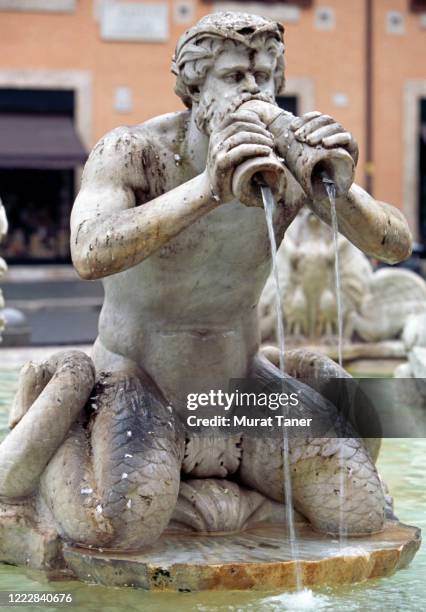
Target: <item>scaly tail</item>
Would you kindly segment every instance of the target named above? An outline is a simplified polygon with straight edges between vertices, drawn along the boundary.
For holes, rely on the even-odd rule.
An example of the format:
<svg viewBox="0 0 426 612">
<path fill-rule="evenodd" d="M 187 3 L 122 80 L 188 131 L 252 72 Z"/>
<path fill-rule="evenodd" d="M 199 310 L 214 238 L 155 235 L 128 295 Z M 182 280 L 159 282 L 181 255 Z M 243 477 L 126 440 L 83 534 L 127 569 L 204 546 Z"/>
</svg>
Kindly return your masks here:
<svg viewBox="0 0 426 612">
<path fill-rule="evenodd" d="M 172 514 L 178 497 L 184 438 L 177 420 L 161 399 L 143 388 L 138 378 L 118 373 L 107 375 L 97 387 L 97 414 L 88 426 L 75 429 L 50 463 L 42 479 L 42 494 L 66 538 L 79 544 L 119 549 L 138 549 L 155 541 L 165 528 Z"/>
</svg>

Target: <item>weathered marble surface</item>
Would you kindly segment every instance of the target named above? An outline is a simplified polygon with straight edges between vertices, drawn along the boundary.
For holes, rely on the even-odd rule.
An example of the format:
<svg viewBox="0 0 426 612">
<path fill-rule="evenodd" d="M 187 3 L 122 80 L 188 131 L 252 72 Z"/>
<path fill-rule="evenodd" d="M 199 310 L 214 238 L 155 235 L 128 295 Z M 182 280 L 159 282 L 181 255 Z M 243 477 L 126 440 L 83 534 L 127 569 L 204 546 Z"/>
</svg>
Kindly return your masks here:
<svg viewBox="0 0 426 612">
<path fill-rule="evenodd" d="M 165 534 L 148 553 L 133 556 L 125 555 L 106 556 L 94 551 L 84 551 L 65 546 L 64 557 L 68 565 L 81 580 L 115 586 L 135 586 L 146 589 L 179 591 L 192 590 L 260 590 L 286 589 L 295 587 L 295 565 L 289 554 L 289 543 L 280 525 L 259 527 L 239 534 L 212 537 L 202 536 L 195 538 Z M 301 572 L 304 586 L 332 585 L 359 582 L 369 578 L 384 577 L 409 564 L 420 545 L 419 529 L 389 521 L 382 533 L 368 538 L 353 538 L 341 549 L 339 543 L 301 526 L 297 530 Z"/>
<path fill-rule="evenodd" d="M 290 589 L 295 587 L 295 564 L 291 558 L 289 541 L 283 524 L 259 524 L 240 533 L 193 536 L 166 531 L 155 544 L 143 552 L 109 551 L 105 549 L 83 548 L 64 543 L 45 521 L 34 525 L 30 504 L 5 505 L 0 502 L 0 561 L 29 567 L 42 571 L 47 578 L 77 578 L 85 582 L 121 587 L 125 586 L 162 591 L 223 590 L 257 590 Z M 351 583 L 387 576 L 409 564 L 420 545 L 420 529 L 389 520 L 381 533 L 365 537 L 350 538 L 341 548 L 339 541 L 313 531 L 300 517 L 296 523 L 300 564 L 304 586 L 308 587 Z"/>
<path fill-rule="evenodd" d="M 2 503 L 0 498 L 0 561 L 16 565 L 20 565 L 39 570 L 47 571 L 65 568 L 62 552 L 63 543 L 53 523 L 50 515 L 36 507 L 36 502 L 34 498 L 10 503 Z"/>
</svg>

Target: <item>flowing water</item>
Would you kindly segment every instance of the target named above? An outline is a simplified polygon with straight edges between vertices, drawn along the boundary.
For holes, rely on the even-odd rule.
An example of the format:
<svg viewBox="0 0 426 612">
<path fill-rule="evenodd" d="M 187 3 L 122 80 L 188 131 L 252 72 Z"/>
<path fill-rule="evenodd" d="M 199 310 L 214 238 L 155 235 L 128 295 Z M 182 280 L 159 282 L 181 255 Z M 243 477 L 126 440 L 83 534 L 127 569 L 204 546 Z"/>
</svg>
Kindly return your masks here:
<svg viewBox="0 0 426 612">
<path fill-rule="evenodd" d="M 329 199 L 332 225 L 333 235 L 335 262 L 334 271 L 335 269 L 335 288 L 337 311 L 338 341 L 338 363 L 342 368 L 343 360 L 343 317 L 341 297 L 340 268 L 339 261 L 338 238 L 338 222 L 336 210 L 336 192 L 334 183 L 328 179 L 323 179 L 324 185 Z"/>
<path fill-rule="evenodd" d="M 275 207 L 275 203 L 272 192 L 270 188 L 262 185 L 261 190 L 271 248 L 272 263 L 272 267 L 275 284 L 275 293 L 277 335 L 280 359 L 280 370 L 284 377 L 285 369 L 285 341 L 283 319 L 282 294 L 281 295 L 277 262 L 277 249 L 273 221 L 273 215 Z M 287 429 L 283 426 L 282 430 L 283 434 L 283 463 L 284 495 L 286 507 L 286 515 L 288 532 L 292 558 L 296 560 L 295 567 L 295 573 L 296 587 L 299 592 L 302 588 L 302 578 L 300 566 L 297 561 L 299 558 L 297 541 L 294 524 L 294 519 L 290 465 L 289 444 Z M 283 407 L 283 413 L 287 409 Z"/>
<path fill-rule="evenodd" d="M 262 185 L 261 190 L 265 213 L 271 249 L 272 265 L 272 269 L 276 290 L 275 299 L 277 334 L 280 370 L 283 374 L 285 370 L 285 340 L 283 320 L 283 311 L 282 296 L 280 288 L 278 267 L 277 262 L 277 248 L 274 230 L 273 219 L 273 215 L 275 207 L 275 203 L 272 192 L 270 188 Z"/>
<path fill-rule="evenodd" d="M 343 368 L 343 318 L 341 294 L 340 272 L 338 242 L 338 222 L 336 208 L 336 192 L 334 183 L 330 180 L 324 177 L 323 182 L 329 199 L 332 225 L 334 249 L 335 293 L 336 297 L 337 313 L 338 343 L 338 364 Z M 342 548 L 346 545 L 346 530 L 344 518 L 344 513 L 346 497 L 345 480 L 345 469 L 344 444 L 340 444 L 339 461 L 340 466 L 339 489 L 340 506 L 339 517 L 339 541 Z"/>
</svg>

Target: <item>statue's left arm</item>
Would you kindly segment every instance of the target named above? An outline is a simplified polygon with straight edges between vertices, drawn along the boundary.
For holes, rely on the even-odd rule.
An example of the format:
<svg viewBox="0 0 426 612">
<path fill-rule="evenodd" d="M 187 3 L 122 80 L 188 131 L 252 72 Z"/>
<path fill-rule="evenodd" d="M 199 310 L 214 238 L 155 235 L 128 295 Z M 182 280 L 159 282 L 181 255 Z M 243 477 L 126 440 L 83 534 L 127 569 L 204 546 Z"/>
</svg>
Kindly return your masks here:
<svg viewBox="0 0 426 612">
<path fill-rule="evenodd" d="M 412 237 L 406 219 L 398 209 L 388 204 L 376 200 L 358 185 L 353 184 L 347 193 L 337 198 L 336 209 L 339 231 L 364 253 L 390 264 L 395 264 L 409 257 L 412 249 Z M 296 118 L 292 123 L 290 128 L 298 141 L 312 147 L 320 146 L 326 149 L 343 148 L 351 155 L 356 166 L 358 159 L 358 145 L 353 136 L 331 117 L 315 111 Z M 306 203 L 309 208 L 326 223 L 331 224 L 331 211 L 329 199 L 324 189 L 324 198 L 314 200 L 307 198 Z"/>
<path fill-rule="evenodd" d="M 376 200 L 358 185 L 353 184 L 347 193 L 336 200 L 336 207 L 339 231 L 366 254 L 391 264 L 397 263 L 409 257 L 412 249 L 412 237 L 406 219 L 398 209 L 388 204 Z M 299 117 L 294 117 L 289 125 L 289 115 L 277 106 L 256 100 L 251 100 L 241 106 L 247 110 L 255 111 L 275 137 L 275 146 L 278 154 L 285 158 L 287 153 L 288 142 L 287 138 L 290 130 L 298 142 L 314 147 L 320 146 L 326 149 L 345 148 L 357 164 L 358 158 L 358 146 L 353 136 L 331 117 L 314 111 Z M 324 198 L 313 200 L 307 198 L 305 203 L 319 218 L 331 225 L 330 203 L 324 189 Z"/>
<path fill-rule="evenodd" d="M 368 255 L 390 264 L 395 264 L 409 257 L 412 249 L 412 237 L 406 219 L 398 209 L 386 203 L 376 200 L 358 185 L 353 184 L 347 193 L 336 199 L 336 209 L 339 231 L 355 245 Z M 291 129 L 299 141 L 313 147 L 320 146 L 329 149 L 340 147 L 346 149 L 356 164 L 358 160 L 358 145 L 352 134 L 346 130 L 331 117 L 314 111 L 295 119 L 291 125 Z M 312 200 L 308 199 L 306 203 L 311 210 L 325 222 L 331 225 L 331 211 L 328 196 L 324 192 L 324 198 Z"/>
<path fill-rule="evenodd" d="M 339 231 L 356 246 L 368 255 L 390 264 L 394 264 L 404 260 L 410 256 L 412 248 L 412 237 L 406 220 L 402 213 L 395 207 L 380 201 L 376 200 L 358 185 L 353 184 L 345 196 L 336 199 L 336 209 Z M 330 202 L 325 197 L 324 200 L 310 201 L 306 203 L 314 213 L 327 223 L 331 224 Z"/>
</svg>

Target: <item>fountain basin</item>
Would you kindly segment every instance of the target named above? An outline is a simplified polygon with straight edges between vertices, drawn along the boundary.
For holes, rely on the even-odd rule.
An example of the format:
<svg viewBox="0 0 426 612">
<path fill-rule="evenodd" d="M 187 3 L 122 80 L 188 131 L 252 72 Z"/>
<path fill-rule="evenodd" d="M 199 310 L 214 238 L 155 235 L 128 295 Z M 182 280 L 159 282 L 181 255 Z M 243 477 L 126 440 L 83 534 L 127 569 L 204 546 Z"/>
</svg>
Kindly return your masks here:
<svg viewBox="0 0 426 612">
<path fill-rule="evenodd" d="M 281 525 L 263 525 L 242 533 L 212 536 L 164 534 L 150 550 L 139 554 L 107 554 L 66 545 L 62 551 L 67 565 L 80 580 L 111 586 L 129 586 L 157 591 L 238 590 L 257 590 L 261 591 L 295 588 L 295 561 L 290 558 L 290 545 Z M 350 538 L 345 545 L 340 546 L 339 541 L 315 532 L 307 526 L 297 528 L 300 563 L 304 587 L 355 583 L 371 578 L 384 577 L 409 564 L 420 546 L 420 529 L 393 521 L 389 521 L 383 532 L 368 537 Z"/>
<path fill-rule="evenodd" d="M 51 538 L 40 538 L 40 534 L 26 532 L 28 537 L 37 540 L 37 560 L 45 559 L 46 563 L 38 566 L 48 578 L 58 578 L 58 572 L 85 582 L 121 587 L 127 586 L 154 591 L 170 591 L 181 592 L 207 590 L 248 590 L 265 591 L 295 588 L 295 561 L 290 558 L 290 545 L 281 525 L 263 525 L 237 534 L 197 535 L 166 533 L 148 550 L 138 553 L 114 552 L 83 548 L 56 541 L 54 546 Z M 315 532 L 307 525 L 297 527 L 300 567 L 305 588 L 352 583 L 387 576 L 408 565 L 420 546 L 420 529 L 394 521 L 388 521 L 383 532 L 366 537 L 349 538 L 342 546 L 338 540 Z M 0 560 L 23 565 L 23 559 L 6 559 L 0 552 Z M 18 535 L 9 524 L 8 539 Z M 22 523 L 14 528 L 22 534 Z M 26 559 L 26 565 L 32 567 L 31 559 Z M 41 551 L 46 546 L 46 555 Z"/>
</svg>

